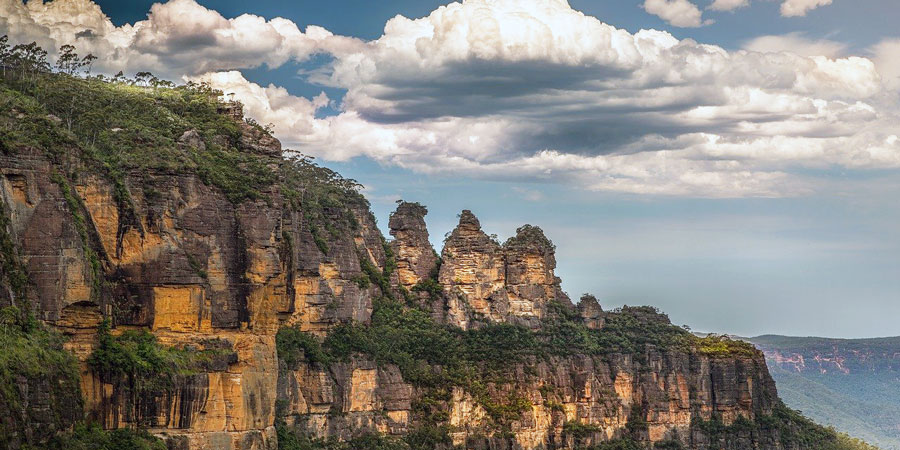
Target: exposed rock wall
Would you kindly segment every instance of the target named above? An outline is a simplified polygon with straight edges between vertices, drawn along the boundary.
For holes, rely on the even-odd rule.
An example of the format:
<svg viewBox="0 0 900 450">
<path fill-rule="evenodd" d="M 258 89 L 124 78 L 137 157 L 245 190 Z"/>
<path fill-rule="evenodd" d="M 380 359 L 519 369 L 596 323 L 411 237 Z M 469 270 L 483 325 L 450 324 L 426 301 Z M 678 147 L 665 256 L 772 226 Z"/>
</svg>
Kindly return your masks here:
<svg viewBox="0 0 900 450">
<path fill-rule="evenodd" d="M 0 196 L 10 212 L 12 234 L 21 252 L 30 280 L 30 297 L 39 318 L 63 331 L 70 339 L 66 346 L 82 360 L 82 384 L 87 417 L 109 428 L 140 426 L 172 437 L 176 448 L 275 449 L 274 421 L 278 367 L 274 336 L 281 324 L 296 325 L 305 330 L 321 332 L 342 321 L 367 321 L 376 287 L 361 288 L 353 279 L 361 275 L 360 256 L 378 268 L 385 263 L 383 240 L 366 205 L 349 205 L 356 228 L 334 219 L 335 232 L 326 235 L 327 255 L 316 244 L 304 215 L 284 206 L 276 187 L 258 200 L 233 204 L 219 191 L 203 183 L 196 175 L 174 172 L 131 173 L 125 178 L 129 204 L 117 199 L 114 186 L 101 177 L 88 175 L 70 182 L 42 153 L 25 148 L 12 157 L 0 156 Z M 238 357 L 207 372 L 178 378 L 174 387 L 146 398 L 130 398 L 134 389 L 119 380 L 105 380 L 85 365 L 96 343 L 96 330 L 103 317 L 111 318 L 115 334 L 126 329 L 150 329 L 163 345 L 204 349 L 212 342 L 223 343 Z M 245 125 L 242 141 L 249 151 L 271 154 L 274 167 L 280 162 L 280 143 L 247 134 L 257 129 Z M 325 211 L 324 215 L 342 215 L 343 211 Z"/>
</svg>

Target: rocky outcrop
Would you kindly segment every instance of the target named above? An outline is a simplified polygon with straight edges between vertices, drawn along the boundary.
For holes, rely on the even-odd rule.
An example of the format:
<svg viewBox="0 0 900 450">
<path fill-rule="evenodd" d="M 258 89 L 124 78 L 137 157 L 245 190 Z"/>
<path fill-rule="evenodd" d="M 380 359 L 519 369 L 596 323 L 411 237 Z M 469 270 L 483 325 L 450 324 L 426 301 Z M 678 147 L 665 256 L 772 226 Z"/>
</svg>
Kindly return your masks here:
<svg viewBox="0 0 900 450">
<path fill-rule="evenodd" d="M 393 238 L 391 246 L 396 262 L 395 276 L 397 280 L 395 284 L 410 290 L 422 280 L 429 278 L 437 267 L 438 258 L 431 245 L 424 217 L 427 213 L 427 208 L 417 203 L 401 202 L 395 212 L 391 214 L 389 222 L 390 233 Z"/>
<path fill-rule="evenodd" d="M 589 329 L 601 330 L 605 322 L 603 311 L 598 301 L 595 296 L 588 294 L 584 294 L 581 298 L 577 306 L 578 314 Z"/>
<path fill-rule="evenodd" d="M 519 228 L 516 235 L 501 246 L 496 239 L 483 232 L 479 221 L 470 211 L 466 210 L 460 214 L 459 225 L 454 229 L 445 243 L 442 254 L 442 263 L 438 280 L 445 290 L 448 322 L 464 329 L 479 321 L 516 323 L 536 328 L 546 313 L 547 304 L 553 300 L 569 305 L 569 299 L 560 287 L 560 280 L 555 275 L 555 247 L 544 235 L 540 228 L 528 225 Z"/>
<path fill-rule="evenodd" d="M 479 220 L 467 209 L 460 214 L 459 224 L 445 241 L 441 256 L 442 261 L 438 281 L 444 289 L 447 303 L 447 322 L 465 329 L 475 320 L 501 321 L 507 314 L 505 291 L 506 274 L 502 249 L 499 243 L 482 231 Z"/>
</svg>

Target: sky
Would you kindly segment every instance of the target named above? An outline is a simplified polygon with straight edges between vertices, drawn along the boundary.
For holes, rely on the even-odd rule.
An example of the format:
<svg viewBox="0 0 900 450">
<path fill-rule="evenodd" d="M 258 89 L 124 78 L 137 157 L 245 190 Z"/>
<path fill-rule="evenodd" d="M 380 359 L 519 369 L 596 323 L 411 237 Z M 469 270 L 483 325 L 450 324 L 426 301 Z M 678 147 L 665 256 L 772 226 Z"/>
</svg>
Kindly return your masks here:
<svg viewBox="0 0 900 450">
<path fill-rule="evenodd" d="M 247 115 L 272 126 L 285 147 L 316 157 L 320 163 L 360 182 L 383 229 L 398 198 L 427 205 L 429 232 L 437 249 L 463 209 L 473 210 L 486 230 L 505 239 L 524 223 L 541 226 L 557 246 L 557 272 L 571 298 L 593 292 L 607 310 L 626 304 L 658 306 L 677 324 L 708 332 L 865 337 L 900 335 L 900 79 L 900 9 L 893 0 L 470 0 L 454 3 L 427 0 L 318 2 L 173 0 L 168 2 L 96 0 L 0 0 L 0 32 L 15 42 L 36 41 L 49 50 L 68 42 L 101 57 L 94 68 L 103 73 L 148 71 L 174 81 L 205 81 L 244 102 Z"/>
</svg>

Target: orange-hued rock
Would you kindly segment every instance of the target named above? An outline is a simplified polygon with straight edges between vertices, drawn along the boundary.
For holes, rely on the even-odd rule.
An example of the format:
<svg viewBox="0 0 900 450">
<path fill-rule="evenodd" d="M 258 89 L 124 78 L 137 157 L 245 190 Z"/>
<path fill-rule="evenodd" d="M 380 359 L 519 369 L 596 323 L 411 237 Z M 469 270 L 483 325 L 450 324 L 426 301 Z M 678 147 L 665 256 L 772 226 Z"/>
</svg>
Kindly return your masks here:
<svg viewBox="0 0 900 450">
<path fill-rule="evenodd" d="M 205 307 L 204 292 L 201 286 L 159 286 L 153 288 L 153 323 L 151 327 L 153 330 L 164 329 L 180 332 L 194 332 L 199 331 L 201 319 L 201 308 Z"/>
</svg>

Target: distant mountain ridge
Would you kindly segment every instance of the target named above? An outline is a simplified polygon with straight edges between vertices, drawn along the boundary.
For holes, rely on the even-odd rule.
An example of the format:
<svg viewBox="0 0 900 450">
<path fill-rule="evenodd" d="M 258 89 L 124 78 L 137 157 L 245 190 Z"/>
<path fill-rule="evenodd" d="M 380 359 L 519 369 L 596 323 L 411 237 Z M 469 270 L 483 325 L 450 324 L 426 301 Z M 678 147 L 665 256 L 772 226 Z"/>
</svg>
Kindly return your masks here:
<svg viewBox="0 0 900 450">
<path fill-rule="evenodd" d="M 763 351 L 780 395 L 789 406 L 799 410 L 812 419 L 877 445 L 886 450 L 900 450 L 900 337 L 861 339 L 843 339 L 765 335 L 747 339 Z"/>
</svg>

